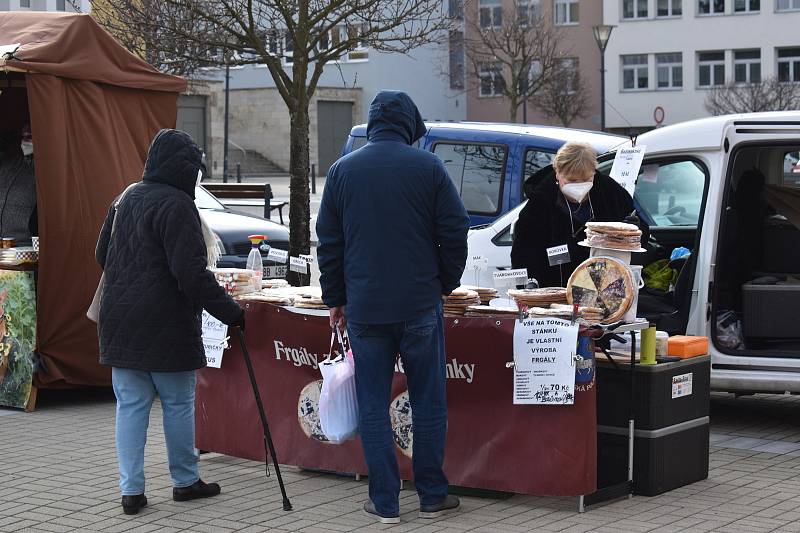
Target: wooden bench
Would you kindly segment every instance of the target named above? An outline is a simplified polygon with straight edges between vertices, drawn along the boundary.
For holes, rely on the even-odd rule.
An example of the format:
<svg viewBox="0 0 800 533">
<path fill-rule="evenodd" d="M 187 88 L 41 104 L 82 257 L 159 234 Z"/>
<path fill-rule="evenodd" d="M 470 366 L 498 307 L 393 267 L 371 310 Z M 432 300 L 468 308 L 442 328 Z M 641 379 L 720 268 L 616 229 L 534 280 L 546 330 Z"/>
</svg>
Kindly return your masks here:
<svg viewBox="0 0 800 533">
<path fill-rule="evenodd" d="M 270 219 L 272 210 L 278 210 L 279 214 L 280 223 L 284 224 L 282 209 L 288 205 L 288 202 L 281 200 L 274 200 L 272 190 L 270 184 L 223 183 L 202 183 L 203 187 L 219 199 L 254 199 L 263 201 L 264 211 L 264 218 Z M 259 201 L 253 205 L 261 205 Z"/>
</svg>

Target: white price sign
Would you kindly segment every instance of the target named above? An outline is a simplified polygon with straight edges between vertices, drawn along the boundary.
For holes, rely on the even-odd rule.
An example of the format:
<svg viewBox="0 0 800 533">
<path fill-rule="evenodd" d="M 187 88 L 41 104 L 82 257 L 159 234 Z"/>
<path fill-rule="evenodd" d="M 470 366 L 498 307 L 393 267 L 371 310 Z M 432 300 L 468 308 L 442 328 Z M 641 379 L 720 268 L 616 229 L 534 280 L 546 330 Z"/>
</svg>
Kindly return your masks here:
<svg viewBox="0 0 800 533">
<path fill-rule="evenodd" d="M 228 335 L 227 337 L 228 326 L 216 319 L 204 310 L 202 316 L 202 336 L 205 353 L 207 361 L 207 366 L 220 369 L 224 351 L 227 346 Z"/>
<path fill-rule="evenodd" d="M 304 259 L 296 257 L 290 257 L 290 270 L 297 273 L 306 274 L 308 273 L 308 262 Z"/>
<path fill-rule="evenodd" d="M 523 280 L 527 280 L 528 272 L 527 274 L 527 269 L 516 269 L 512 270 L 499 270 L 493 273 L 493 277 L 496 282 L 507 282 L 520 279 Z"/>
<path fill-rule="evenodd" d="M 646 150 L 646 146 L 642 145 L 638 145 L 634 147 L 618 149 L 609 176 L 625 188 L 628 193 L 633 196 L 637 179 L 643 160 Z"/>
<path fill-rule="evenodd" d="M 575 357 L 579 327 L 561 319 L 544 317 L 526 319 L 515 323 L 513 343 L 514 363 L 514 387 L 513 404 L 565 405 L 574 403 L 575 370 Z"/>
<path fill-rule="evenodd" d="M 273 247 L 268 250 L 267 259 L 275 261 L 281 263 L 287 263 L 289 256 L 289 252 L 284 250 L 277 249 Z"/>
<path fill-rule="evenodd" d="M 479 255 L 473 255 L 468 258 L 467 265 L 467 269 L 473 269 L 477 271 L 482 272 L 486 271 L 488 267 L 488 260 L 485 256 Z"/>
</svg>

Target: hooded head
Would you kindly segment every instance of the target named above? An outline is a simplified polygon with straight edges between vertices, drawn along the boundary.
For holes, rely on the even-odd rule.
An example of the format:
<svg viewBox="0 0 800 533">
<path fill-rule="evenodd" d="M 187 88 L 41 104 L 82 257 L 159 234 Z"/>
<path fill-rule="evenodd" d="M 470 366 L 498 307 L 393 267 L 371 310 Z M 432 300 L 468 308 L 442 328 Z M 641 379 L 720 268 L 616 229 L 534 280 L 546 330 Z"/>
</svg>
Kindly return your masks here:
<svg viewBox="0 0 800 533">
<path fill-rule="evenodd" d="M 409 146 L 425 135 L 426 128 L 418 109 L 412 100 L 406 93 L 399 91 L 380 91 L 370 105 L 367 129 L 367 137 L 369 141 L 386 140 L 404 141 Z"/>
<path fill-rule="evenodd" d="M 201 151 L 188 134 L 182 131 L 171 129 L 162 129 L 155 136 L 150 146 L 143 176 L 144 181 L 168 184 L 185 192 L 193 199 L 195 198 L 195 188 L 201 164 Z"/>
</svg>

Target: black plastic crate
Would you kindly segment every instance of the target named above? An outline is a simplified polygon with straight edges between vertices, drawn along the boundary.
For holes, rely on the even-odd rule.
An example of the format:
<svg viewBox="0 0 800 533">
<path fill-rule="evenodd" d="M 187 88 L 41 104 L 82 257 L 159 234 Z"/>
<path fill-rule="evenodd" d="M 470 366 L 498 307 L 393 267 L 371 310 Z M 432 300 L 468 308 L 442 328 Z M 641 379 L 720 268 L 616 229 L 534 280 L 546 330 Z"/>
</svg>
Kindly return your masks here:
<svg viewBox="0 0 800 533">
<path fill-rule="evenodd" d="M 655 496 L 708 478 L 709 462 L 709 418 L 705 417 L 658 430 L 636 430 L 634 442 L 634 495 Z M 621 428 L 604 426 L 598 428 L 598 489 L 624 482 L 627 478 L 628 450 L 628 440 L 627 427 Z"/>
<path fill-rule="evenodd" d="M 756 285 L 747 283 L 742 286 L 743 304 L 743 330 L 745 337 L 779 338 L 779 339 L 800 337 L 797 326 L 800 315 L 796 304 L 800 299 L 800 285 Z"/>
<path fill-rule="evenodd" d="M 635 394 L 635 429 L 656 430 L 709 415 L 710 391 L 710 357 L 702 356 L 671 363 L 663 363 L 655 365 L 636 365 Z M 617 369 L 601 355 L 597 355 L 597 422 L 599 426 L 627 427 L 629 417 L 630 393 L 630 374 L 629 363 L 619 363 Z M 674 387 L 687 387 L 686 379 L 691 379 L 691 394 L 674 397 Z"/>
</svg>

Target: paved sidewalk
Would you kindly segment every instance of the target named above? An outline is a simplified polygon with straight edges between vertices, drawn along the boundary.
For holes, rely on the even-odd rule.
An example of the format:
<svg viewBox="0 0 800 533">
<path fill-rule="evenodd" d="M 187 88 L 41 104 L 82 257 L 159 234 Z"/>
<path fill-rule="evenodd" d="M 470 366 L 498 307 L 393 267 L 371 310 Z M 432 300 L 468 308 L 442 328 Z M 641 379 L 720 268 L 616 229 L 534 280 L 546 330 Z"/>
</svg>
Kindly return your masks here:
<svg viewBox="0 0 800 533">
<path fill-rule="evenodd" d="M 223 493 L 219 498 L 185 503 L 172 502 L 158 405 L 154 409 L 146 455 L 149 507 L 136 517 L 125 517 L 120 511 L 113 437 L 114 401 L 109 391 L 57 393 L 44 391 L 39 409 L 32 414 L 0 409 L 0 532 L 21 531 L 197 532 L 262 531 L 346 532 L 351 531 L 481 532 L 518 533 L 531 531 L 598 532 L 768 532 L 800 532 L 800 403 L 793 398 L 773 397 L 749 398 L 715 397 L 710 479 L 655 498 L 634 497 L 577 514 L 575 499 L 516 496 L 509 499 L 462 498 L 462 512 L 433 522 L 416 519 L 417 501 L 413 491 L 402 491 L 403 524 L 393 527 L 377 526 L 359 510 L 367 495 L 366 481 L 283 468 L 294 512 L 281 511 L 280 495 L 274 475 L 266 480 L 262 464 L 213 454 L 203 455 L 200 466 L 205 480 L 221 482 Z"/>
</svg>

